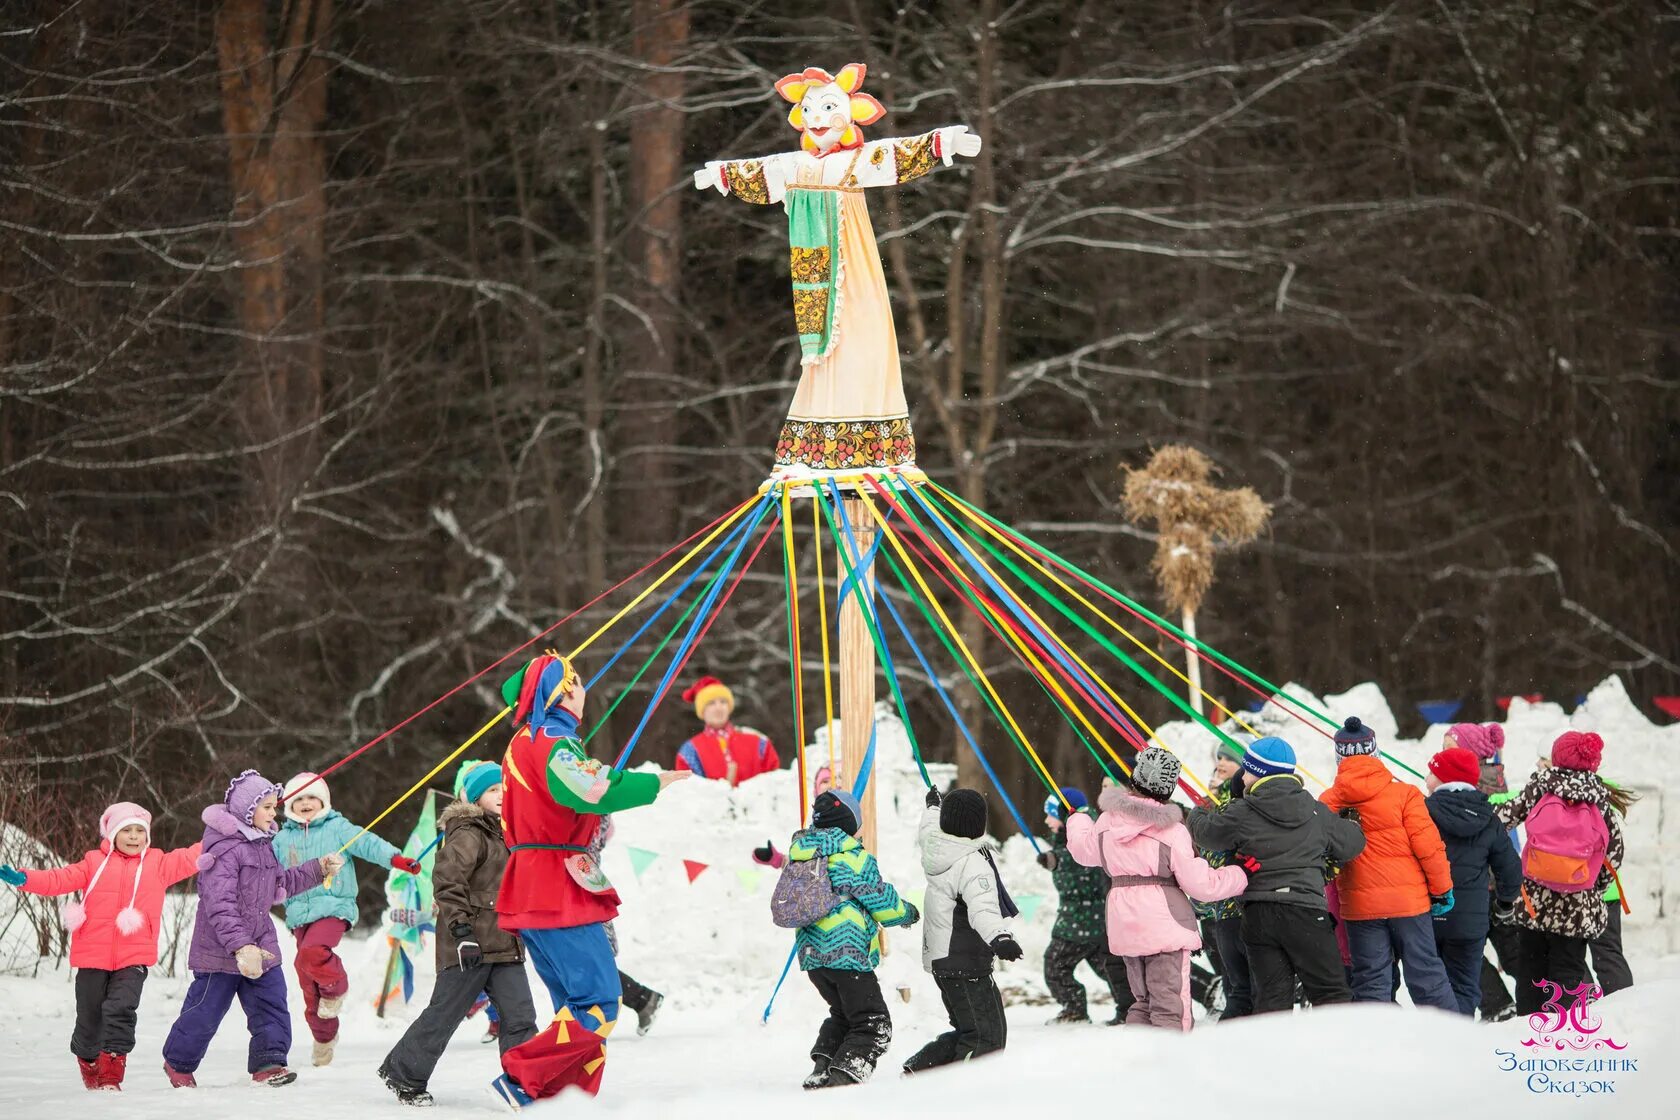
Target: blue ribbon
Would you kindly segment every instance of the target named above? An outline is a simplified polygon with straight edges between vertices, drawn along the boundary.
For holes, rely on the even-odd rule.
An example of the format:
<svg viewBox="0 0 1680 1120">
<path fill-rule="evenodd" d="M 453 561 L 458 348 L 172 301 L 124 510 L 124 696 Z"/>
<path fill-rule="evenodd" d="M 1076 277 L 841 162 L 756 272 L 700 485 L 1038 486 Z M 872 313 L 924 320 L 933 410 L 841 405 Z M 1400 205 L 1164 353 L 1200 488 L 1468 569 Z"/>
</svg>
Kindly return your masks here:
<svg viewBox="0 0 1680 1120">
<path fill-rule="evenodd" d="M 614 770 L 621 770 L 649 723 L 658 700 L 663 697 L 671 681 L 684 662 L 725 583 L 727 574 L 734 568 L 752 532 L 774 505 L 773 495 L 767 493 L 749 522 L 746 532 L 742 533 L 717 577 L 703 598 L 691 624 L 654 693 L 654 697 L 614 765 Z"/>
<path fill-rule="evenodd" d="M 733 530 L 723 536 L 706 558 L 691 572 L 683 580 L 648 618 L 633 632 L 629 638 L 612 656 L 586 683 L 586 689 L 593 689 L 598 681 L 616 664 L 631 647 L 677 600 L 695 580 L 706 573 L 716 558 L 733 543 L 745 535 L 754 523 L 750 519 L 744 521 Z"/>
<path fill-rule="evenodd" d="M 930 521 L 950 541 L 971 567 L 1001 600 L 1013 615 L 1023 624 L 1070 679 L 1078 682 L 1087 695 L 1087 702 L 1110 718 L 1117 725 L 1141 743 L 1147 739 L 1102 691 L 1091 676 L 1062 654 L 1058 646 L 1019 603 L 1019 599 L 996 580 L 963 541 L 956 537 L 941 518 L 937 517 L 924 497 L 911 488 L 911 496 L 927 513 Z"/>
</svg>

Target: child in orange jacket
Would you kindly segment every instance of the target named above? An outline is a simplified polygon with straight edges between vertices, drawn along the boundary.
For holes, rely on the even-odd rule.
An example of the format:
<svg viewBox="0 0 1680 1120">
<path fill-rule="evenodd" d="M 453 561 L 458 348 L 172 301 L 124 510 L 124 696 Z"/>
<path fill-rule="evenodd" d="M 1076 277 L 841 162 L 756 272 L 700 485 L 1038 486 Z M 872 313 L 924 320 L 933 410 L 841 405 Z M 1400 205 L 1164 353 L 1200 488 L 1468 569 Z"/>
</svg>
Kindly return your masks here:
<svg viewBox="0 0 1680 1120">
<path fill-rule="evenodd" d="M 1393 1002 L 1395 960 L 1403 965 L 1404 979 L 1414 1004 L 1457 1012 L 1457 1001 L 1435 944 L 1432 919 L 1453 908 L 1452 877 L 1443 842 L 1428 811 L 1422 790 L 1397 779 L 1379 759 L 1375 733 L 1357 717 L 1349 717 L 1334 737 L 1339 769 L 1334 784 L 1320 796 L 1327 808 L 1358 821 L 1367 839 L 1364 851 L 1343 868 L 1336 885 L 1351 961 L 1350 985 L 1354 1001 Z"/>
<path fill-rule="evenodd" d="M 76 1021 L 70 1042 L 86 1089 L 120 1091 L 128 1055 L 134 1046 L 138 1004 L 149 967 L 157 963 L 160 924 L 166 888 L 196 874 L 201 845 L 164 852 L 149 847 L 151 814 L 137 804 L 122 802 L 106 808 L 99 821 L 100 846 L 78 862 L 59 868 L 28 870 L 0 867 L 0 879 L 29 894 L 63 895 L 81 891 L 84 899 L 64 906 L 64 924 L 71 934 L 70 963 L 75 970 Z"/>
</svg>

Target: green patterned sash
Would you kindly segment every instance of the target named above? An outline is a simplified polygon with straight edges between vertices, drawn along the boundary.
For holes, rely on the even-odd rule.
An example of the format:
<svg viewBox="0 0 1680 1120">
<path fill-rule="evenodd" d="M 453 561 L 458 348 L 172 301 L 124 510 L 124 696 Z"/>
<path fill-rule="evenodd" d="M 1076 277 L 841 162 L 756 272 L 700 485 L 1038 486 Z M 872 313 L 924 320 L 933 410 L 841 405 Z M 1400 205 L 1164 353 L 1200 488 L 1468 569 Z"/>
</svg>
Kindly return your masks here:
<svg viewBox="0 0 1680 1120">
<path fill-rule="evenodd" d="M 839 197 L 837 191 L 789 188 L 786 198 L 789 230 L 791 274 L 795 319 L 803 356 L 808 360 L 827 352 L 833 336 L 839 253 Z"/>
</svg>

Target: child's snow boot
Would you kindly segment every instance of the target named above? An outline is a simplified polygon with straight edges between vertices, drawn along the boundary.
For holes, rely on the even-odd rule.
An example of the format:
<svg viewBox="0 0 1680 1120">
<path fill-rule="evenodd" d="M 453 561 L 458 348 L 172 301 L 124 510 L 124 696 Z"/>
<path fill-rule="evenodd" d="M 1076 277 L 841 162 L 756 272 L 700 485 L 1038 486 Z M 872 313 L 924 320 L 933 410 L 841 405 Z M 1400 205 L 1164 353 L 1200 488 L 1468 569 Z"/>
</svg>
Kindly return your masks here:
<svg viewBox="0 0 1680 1120">
<path fill-rule="evenodd" d="M 194 1075 L 189 1072 L 177 1071 L 166 1059 L 163 1068 L 173 1088 L 198 1088 Z"/>
<path fill-rule="evenodd" d="M 874 1070 L 874 1061 L 860 1055 L 851 1055 L 839 1059 L 830 1065 L 826 1082 L 824 1087 L 842 1087 L 859 1084 L 869 1079 Z"/>
<path fill-rule="evenodd" d="M 637 1009 L 637 1018 L 638 1022 L 637 1031 L 638 1036 L 645 1036 L 650 1030 L 663 1002 L 663 995 L 657 992 L 651 992 L 641 1008 Z"/>
<path fill-rule="evenodd" d="M 470 1019 L 474 1017 L 481 1011 L 488 1006 L 490 1001 L 486 994 L 481 993 L 475 1000 L 464 1016 L 464 1020 Z"/>
<path fill-rule="evenodd" d="M 323 997 L 319 999 L 316 1014 L 317 1018 L 324 1020 L 330 1020 L 338 1018 L 342 1006 L 346 998 L 343 994 L 333 997 Z"/>
<path fill-rule="evenodd" d="M 826 1056 L 814 1056 L 814 1070 L 801 1082 L 804 1089 L 810 1090 L 827 1087 L 831 1059 Z"/>
<path fill-rule="evenodd" d="M 1051 1019 L 1047 1021 L 1047 1025 L 1055 1025 L 1089 1023 L 1090 1019 L 1088 1012 L 1064 1009 Z"/>
<path fill-rule="evenodd" d="M 319 1067 L 330 1065 L 333 1059 L 336 1039 L 323 1042 L 319 1041 L 314 1042 L 312 1048 L 312 1062 L 314 1066 Z"/>
<path fill-rule="evenodd" d="M 95 1064 L 98 1088 L 107 1091 L 120 1091 L 126 1068 L 126 1056 L 105 1052 L 100 1054 Z"/>
<path fill-rule="evenodd" d="M 85 1088 L 89 1090 L 96 1090 L 100 1088 L 99 1082 L 97 1061 L 88 1061 L 77 1058 L 78 1067 Z"/>
<path fill-rule="evenodd" d="M 499 1021 L 495 1020 L 487 1021 L 485 1033 L 480 1039 L 481 1043 L 489 1043 L 496 1042 L 499 1037 Z"/>
<path fill-rule="evenodd" d="M 382 1067 L 378 1073 L 384 1084 L 396 1097 L 399 1103 L 415 1107 L 431 1107 L 435 1102 L 431 1094 L 423 1088 L 415 1088 L 396 1080 Z"/>
<path fill-rule="evenodd" d="M 253 1083 L 274 1087 L 278 1087 L 291 1084 L 297 1080 L 297 1074 L 284 1066 L 268 1066 L 254 1072 L 251 1076 Z"/>
<path fill-rule="evenodd" d="M 533 1103 L 533 1099 L 515 1082 L 508 1075 L 504 1074 L 494 1080 L 489 1087 L 491 1092 L 503 1106 L 514 1112 L 518 1112 Z"/>
</svg>

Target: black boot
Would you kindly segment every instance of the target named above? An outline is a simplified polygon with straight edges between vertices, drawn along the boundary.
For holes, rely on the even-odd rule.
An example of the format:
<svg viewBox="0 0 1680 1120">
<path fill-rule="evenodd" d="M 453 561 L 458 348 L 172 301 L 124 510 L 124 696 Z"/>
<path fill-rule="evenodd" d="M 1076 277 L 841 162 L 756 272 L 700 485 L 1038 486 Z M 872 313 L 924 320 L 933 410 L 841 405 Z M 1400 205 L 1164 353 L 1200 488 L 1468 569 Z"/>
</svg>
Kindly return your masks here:
<svg viewBox="0 0 1680 1120">
<path fill-rule="evenodd" d="M 804 1080 L 801 1086 L 808 1090 L 827 1087 L 831 1060 L 828 1056 L 814 1056 L 814 1069 Z"/>
</svg>

